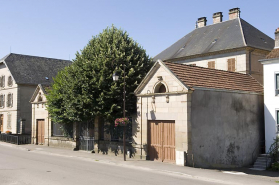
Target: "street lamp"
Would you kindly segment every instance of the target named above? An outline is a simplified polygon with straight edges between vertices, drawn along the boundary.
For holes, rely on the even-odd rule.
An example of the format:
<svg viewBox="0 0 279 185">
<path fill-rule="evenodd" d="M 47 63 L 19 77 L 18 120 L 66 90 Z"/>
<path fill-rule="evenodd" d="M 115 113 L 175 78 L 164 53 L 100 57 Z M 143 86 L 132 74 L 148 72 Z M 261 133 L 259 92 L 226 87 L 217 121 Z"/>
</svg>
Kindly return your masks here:
<svg viewBox="0 0 279 185">
<path fill-rule="evenodd" d="M 127 117 L 125 115 L 125 93 L 126 95 L 125 88 L 125 63 L 123 66 L 124 70 L 123 79 L 124 79 L 123 92 L 123 118 Z M 123 147 L 124 161 L 126 161 L 126 155 L 125 153 L 126 149 L 125 138 L 125 134 L 126 126 L 123 126 Z M 119 76 L 117 72 L 116 71 L 113 75 L 113 81 L 118 81 L 119 77 Z"/>
</svg>

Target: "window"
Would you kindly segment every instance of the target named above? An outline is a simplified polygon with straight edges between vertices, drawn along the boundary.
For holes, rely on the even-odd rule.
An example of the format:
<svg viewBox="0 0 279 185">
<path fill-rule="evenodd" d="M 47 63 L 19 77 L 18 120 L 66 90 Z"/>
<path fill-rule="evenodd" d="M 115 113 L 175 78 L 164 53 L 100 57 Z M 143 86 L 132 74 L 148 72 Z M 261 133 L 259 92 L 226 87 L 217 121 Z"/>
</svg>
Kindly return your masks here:
<svg viewBox="0 0 279 185">
<path fill-rule="evenodd" d="M 38 100 L 38 102 L 42 102 L 43 100 L 42 95 L 41 97 L 41 93 L 39 93 Z"/>
<path fill-rule="evenodd" d="M 215 69 L 215 61 L 211 61 L 209 62 L 208 63 L 208 68 Z"/>
<path fill-rule="evenodd" d="M 52 126 L 52 136 L 64 136 L 63 132 L 63 128 L 62 124 L 51 122 Z"/>
<path fill-rule="evenodd" d="M 5 95 L 1 94 L 0 97 L 0 107 L 3 108 L 4 108 L 5 102 L 4 104 L 5 99 Z"/>
<path fill-rule="evenodd" d="M 196 64 L 188 64 L 191 66 L 196 66 Z"/>
<path fill-rule="evenodd" d="M 9 76 L 8 79 L 8 86 L 10 86 L 10 88 L 13 84 L 13 80 L 11 76 Z"/>
<path fill-rule="evenodd" d="M 235 58 L 230 58 L 232 59 L 228 59 L 227 64 L 228 62 L 228 71 L 236 72 L 235 71 Z"/>
<path fill-rule="evenodd" d="M 9 93 L 7 97 L 7 107 L 12 107 L 13 105 L 13 94 L 11 93 Z"/>
<path fill-rule="evenodd" d="M 1 76 L 0 79 L 0 87 L 5 87 L 5 76 Z"/>
<path fill-rule="evenodd" d="M 277 132 L 279 132 L 279 111 L 276 111 L 277 117 Z"/>
<path fill-rule="evenodd" d="M 275 79 L 276 82 L 275 87 L 276 85 L 275 90 L 275 95 L 277 96 L 279 93 L 279 74 L 276 74 Z"/>
<path fill-rule="evenodd" d="M 166 88 L 164 84 L 160 83 L 156 85 L 158 86 L 155 87 L 155 93 L 166 93 Z"/>
</svg>

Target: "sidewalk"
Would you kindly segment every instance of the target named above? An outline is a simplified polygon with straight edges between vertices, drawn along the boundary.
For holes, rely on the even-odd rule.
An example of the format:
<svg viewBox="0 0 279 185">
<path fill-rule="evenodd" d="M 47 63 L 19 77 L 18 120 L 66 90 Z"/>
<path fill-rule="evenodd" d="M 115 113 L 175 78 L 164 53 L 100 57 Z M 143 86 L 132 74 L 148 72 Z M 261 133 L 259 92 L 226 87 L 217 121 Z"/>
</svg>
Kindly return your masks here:
<svg viewBox="0 0 279 185">
<path fill-rule="evenodd" d="M 0 142 L 0 145 L 10 147 L 12 147 L 23 150 L 42 154 L 47 155 L 53 155 L 57 156 L 74 158 L 86 161 L 102 163 L 108 165 L 116 165 L 120 167 L 131 168 L 135 168 L 139 170 L 151 171 L 157 173 L 172 175 L 182 175 L 186 177 L 207 181 L 226 184 L 247 184 L 251 183 L 256 184 L 266 184 L 279 182 L 279 172 L 263 171 L 255 171 L 248 168 L 239 168 L 231 170 L 204 169 L 187 167 L 183 166 L 178 166 L 174 164 L 158 162 L 143 160 L 136 160 L 131 158 L 127 158 L 127 161 L 123 161 L 123 155 L 117 156 L 110 156 L 96 153 L 92 153 L 85 151 L 73 151 L 69 149 L 55 148 L 39 145 L 16 145 Z"/>
</svg>

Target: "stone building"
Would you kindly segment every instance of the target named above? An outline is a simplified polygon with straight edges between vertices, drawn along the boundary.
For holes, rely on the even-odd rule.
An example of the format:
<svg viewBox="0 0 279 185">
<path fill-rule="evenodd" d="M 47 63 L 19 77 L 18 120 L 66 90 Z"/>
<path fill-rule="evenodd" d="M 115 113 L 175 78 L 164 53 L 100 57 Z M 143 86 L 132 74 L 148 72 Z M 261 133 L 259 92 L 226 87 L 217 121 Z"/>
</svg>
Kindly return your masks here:
<svg viewBox="0 0 279 185">
<path fill-rule="evenodd" d="M 229 10 L 229 20 L 223 21 L 222 16 L 223 18 L 222 12 L 213 13 L 213 24 L 208 26 L 206 17 L 202 17 L 198 19 L 196 29 L 186 35 L 166 49 L 153 58 L 155 61 L 159 59 L 165 61 L 186 64 L 231 71 L 252 75 L 257 80 L 261 83 L 263 82 L 263 66 L 257 61 L 265 58 L 268 53 L 274 48 L 274 40 L 251 25 L 240 17 L 240 8 L 234 8 Z"/>
<path fill-rule="evenodd" d="M 40 57 L 25 55 L 11 53 L 6 56 L 0 60 L 0 120 L 0 124 L 1 132 L 10 131 L 14 134 L 23 133 L 27 134 L 31 134 L 32 110 L 31 103 L 30 105 L 29 101 L 36 88 L 38 84 L 50 85 L 53 80 L 52 79 L 57 73 L 60 70 L 66 66 L 71 64 L 71 61 L 55 59 Z"/>
<path fill-rule="evenodd" d="M 263 92 L 263 87 L 259 82 L 249 75 L 239 73 L 168 62 L 163 62 L 158 60 L 135 91 L 137 98 L 137 118 L 136 122 L 133 126 L 137 129 L 137 134 L 134 138 L 137 149 L 137 154 L 147 159 L 174 162 L 178 165 L 185 165 L 199 167 L 220 167 L 224 168 L 245 166 L 251 164 L 258 153 L 254 153 L 255 149 L 259 146 L 264 137 Z"/>
<path fill-rule="evenodd" d="M 263 64 L 264 70 L 264 103 L 265 123 L 265 140 L 266 152 L 268 152 L 271 145 L 274 141 L 275 138 L 279 136 L 279 28 L 277 28 L 275 32 L 275 48 L 267 55 L 266 59 L 261 60 L 259 61 Z"/>
<path fill-rule="evenodd" d="M 33 95 L 30 101 L 32 105 L 32 131 L 31 136 L 32 140 L 31 143 L 34 144 L 38 144 L 42 145 L 53 146 L 64 147 L 73 149 L 76 148 L 76 142 L 74 138 L 68 137 L 64 137 L 64 133 L 62 129 L 60 124 L 55 123 L 52 121 L 46 108 L 47 99 L 46 98 L 46 93 L 47 95 L 46 89 L 50 87 L 48 86 L 40 84 L 39 84 L 35 90 Z"/>
</svg>

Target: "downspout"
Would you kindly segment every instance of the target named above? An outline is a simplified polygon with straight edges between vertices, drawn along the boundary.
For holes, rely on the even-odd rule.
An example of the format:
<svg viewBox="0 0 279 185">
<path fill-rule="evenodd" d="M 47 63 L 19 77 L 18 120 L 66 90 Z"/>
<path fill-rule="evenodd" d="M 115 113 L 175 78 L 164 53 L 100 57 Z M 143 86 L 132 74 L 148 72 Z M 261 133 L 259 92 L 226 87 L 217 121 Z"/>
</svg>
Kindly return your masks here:
<svg viewBox="0 0 279 185">
<path fill-rule="evenodd" d="M 143 149 L 142 144 L 142 113 L 143 115 L 142 110 L 142 96 L 141 99 L 141 154 L 140 158 L 142 159 L 142 151 Z"/>
<path fill-rule="evenodd" d="M 48 111 L 48 145 L 49 147 L 50 134 L 49 120 L 50 121 L 49 119 L 50 115 Z"/>
<path fill-rule="evenodd" d="M 36 129 L 35 116 L 35 105 L 33 102 L 32 106 L 33 112 L 32 110 L 33 116 L 33 130 L 32 128 L 33 135 L 32 133 L 33 137 L 32 135 L 33 139 L 33 144 L 35 144 L 34 140 L 35 142 L 35 138 Z"/>
</svg>

